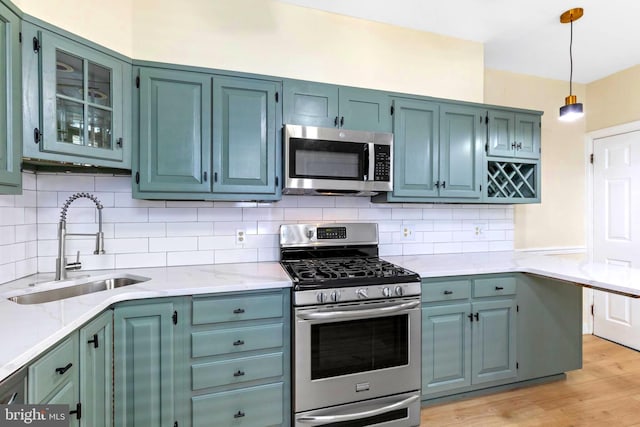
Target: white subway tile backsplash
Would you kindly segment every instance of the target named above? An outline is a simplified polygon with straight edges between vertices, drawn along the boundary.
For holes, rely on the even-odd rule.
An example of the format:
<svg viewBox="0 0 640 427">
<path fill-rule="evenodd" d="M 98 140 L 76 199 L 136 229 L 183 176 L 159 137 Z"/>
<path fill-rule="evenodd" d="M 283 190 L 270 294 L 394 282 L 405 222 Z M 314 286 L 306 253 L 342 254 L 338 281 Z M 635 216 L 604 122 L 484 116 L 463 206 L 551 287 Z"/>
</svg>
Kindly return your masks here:
<svg viewBox="0 0 640 427">
<path fill-rule="evenodd" d="M 367 197 L 301 196 L 283 196 L 282 201 L 272 202 L 154 201 L 133 199 L 131 193 L 131 176 L 120 176 L 34 173 L 23 173 L 23 196 L 0 196 L 0 284 L 36 272 L 50 272 L 54 269 L 57 252 L 57 228 L 62 204 L 75 192 L 86 191 L 96 195 L 104 206 L 105 255 L 92 255 L 95 239 L 75 237 L 69 238 L 67 256 L 72 258 L 79 249 L 84 269 L 125 268 L 259 261 L 279 261 L 279 228 L 282 223 L 325 222 L 377 222 L 379 227 L 379 253 L 383 256 L 509 250 L 513 249 L 514 231 L 514 207 L 509 205 L 393 204 L 371 203 Z M 77 233 L 95 233 L 97 226 L 96 210 L 91 200 L 79 199 L 70 206 L 67 217 L 67 230 Z M 236 244 L 236 229 L 246 232 L 245 243 Z M 412 228 L 413 236 L 408 239 L 401 234 L 404 226 Z"/>
<path fill-rule="evenodd" d="M 148 222 L 173 222 L 198 221 L 198 208 L 170 208 L 148 208 Z"/>
<path fill-rule="evenodd" d="M 165 267 L 167 264 L 167 256 L 165 252 L 159 252 L 157 253 L 122 254 L 115 255 L 115 268 L 119 269 L 126 268 L 157 267 Z"/>
<path fill-rule="evenodd" d="M 197 265 L 210 264 L 214 263 L 214 250 L 209 250 L 207 251 L 195 251 L 173 252 L 167 252 L 167 266 Z"/>
<path fill-rule="evenodd" d="M 166 224 L 166 234 L 168 237 L 189 236 L 212 236 L 214 233 L 214 222 L 175 222 Z"/>
<path fill-rule="evenodd" d="M 254 248 L 250 249 L 240 249 L 220 250 L 216 250 L 214 256 L 214 263 L 231 263 L 254 262 L 258 262 L 258 250 Z"/>
<path fill-rule="evenodd" d="M 182 251 L 194 251 L 198 249 L 198 237 L 168 237 L 164 238 L 149 238 L 149 252 L 159 252 Z"/>
<path fill-rule="evenodd" d="M 121 224 L 115 224 L 115 230 L 114 234 L 115 238 L 147 237 L 164 237 L 167 235 L 166 230 L 166 223 L 123 223 Z"/>
</svg>

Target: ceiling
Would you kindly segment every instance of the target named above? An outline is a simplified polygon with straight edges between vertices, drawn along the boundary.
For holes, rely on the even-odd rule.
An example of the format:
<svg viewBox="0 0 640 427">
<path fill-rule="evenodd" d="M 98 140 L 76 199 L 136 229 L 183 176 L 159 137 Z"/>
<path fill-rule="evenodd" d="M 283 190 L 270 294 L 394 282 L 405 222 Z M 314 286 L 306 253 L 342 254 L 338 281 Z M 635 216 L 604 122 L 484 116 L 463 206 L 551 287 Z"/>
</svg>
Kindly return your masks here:
<svg viewBox="0 0 640 427">
<path fill-rule="evenodd" d="M 287 3 L 449 36 L 483 43 L 485 50 L 485 67 L 568 81 L 570 72 L 569 57 L 570 25 L 560 23 L 559 18 L 563 11 L 576 7 L 584 7 L 584 16 L 573 24 L 573 34 L 574 82 L 588 83 L 640 63 L 640 0 L 580 0 L 576 2 L 563 0 L 393 0 L 280 0 Z"/>
</svg>

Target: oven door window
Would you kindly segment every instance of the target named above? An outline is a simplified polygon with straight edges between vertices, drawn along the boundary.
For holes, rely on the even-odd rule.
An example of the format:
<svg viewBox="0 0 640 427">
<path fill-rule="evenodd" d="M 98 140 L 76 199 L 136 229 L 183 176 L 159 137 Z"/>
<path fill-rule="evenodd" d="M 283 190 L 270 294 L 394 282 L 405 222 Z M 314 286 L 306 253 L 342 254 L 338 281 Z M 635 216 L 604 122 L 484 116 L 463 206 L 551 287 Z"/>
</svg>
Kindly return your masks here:
<svg viewBox="0 0 640 427">
<path fill-rule="evenodd" d="M 311 379 L 313 380 L 407 365 L 409 350 L 409 315 L 401 315 L 358 320 L 316 324 L 311 325 Z"/>
<path fill-rule="evenodd" d="M 359 181 L 364 180 L 368 167 L 368 144 L 362 143 L 350 143 L 296 138 L 292 138 L 289 145 L 290 155 L 290 178 L 326 179 L 355 180 Z"/>
</svg>

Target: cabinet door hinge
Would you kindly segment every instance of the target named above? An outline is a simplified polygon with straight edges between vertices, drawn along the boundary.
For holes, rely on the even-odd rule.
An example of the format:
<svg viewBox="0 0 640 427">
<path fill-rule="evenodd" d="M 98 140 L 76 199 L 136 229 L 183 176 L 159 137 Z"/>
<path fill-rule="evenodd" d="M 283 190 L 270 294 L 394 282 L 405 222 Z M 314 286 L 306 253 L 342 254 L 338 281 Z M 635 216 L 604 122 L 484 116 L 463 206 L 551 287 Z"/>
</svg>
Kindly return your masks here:
<svg viewBox="0 0 640 427">
<path fill-rule="evenodd" d="M 19 43 L 22 43 L 22 32 L 19 32 Z"/>
<path fill-rule="evenodd" d="M 594 155 L 592 152 L 590 155 L 590 163 L 593 164 L 594 162 Z"/>
<path fill-rule="evenodd" d="M 40 128 L 34 128 L 34 142 L 35 144 L 39 144 L 40 141 L 41 143 L 42 138 L 42 134 L 39 129 Z"/>
<path fill-rule="evenodd" d="M 139 172 L 136 172 L 135 176 L 135 180 L 136 184 L 139 184 L 140 182 L 140 176 Z"/>
<path fill-rule="evenodd" d="M 393 115 L 394 115 L 395 110 L 393 104 L 390 108 L 390 114 Z"/>
<path fill-rule="evenodd" d="M 275 94 L 275 102 L 278 103 L 279 101 L 279 92 L 276 91 Z"/>
<path fill-rule="evenodd" d="M 178 321 L 178 315 L 177 311 L 174 311 L 173 315 L 172 316 L 172 320 L 174 325 L 177 325 Z"/>
<path fill-rule="evenodd" d="M 135 80 L 136 86 L 136 88 L 140 88 L 140 77 L 138 76 L 137 75 Z"/>
<path fill-rule="evenodd" d="M 76 414 L 76 419 L 79 420 L 81 419 L 82 414 L 81 403 L 77 403 L 76 408 L 77 409 L 69 411 L 69 414 Z"/>
<path fill-rule="evenodd" d="M 591 315 L 594 316 L 594 304 L 592 304 L 590 308 L 591 310 Z"/>
<path fill-rule="evenodd" d="M 39 40 L 37 37 L 33 37 L 33 49 L 35 53 L 38 53 L 40 51 L 41 47 L 41 45 Z"/>
</svg>

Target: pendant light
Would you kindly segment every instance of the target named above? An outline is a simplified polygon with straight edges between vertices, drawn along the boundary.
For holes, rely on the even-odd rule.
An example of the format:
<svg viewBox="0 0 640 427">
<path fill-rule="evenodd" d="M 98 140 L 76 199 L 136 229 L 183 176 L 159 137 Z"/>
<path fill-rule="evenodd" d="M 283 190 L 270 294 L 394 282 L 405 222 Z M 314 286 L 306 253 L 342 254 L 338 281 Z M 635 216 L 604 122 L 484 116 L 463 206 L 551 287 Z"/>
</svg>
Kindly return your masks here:
<svg viewBox="0 0 640 427">
<path fill-rule="evenodd" d="M 569 96 L 565 97 L 565 105 L 560 108 L 560 120 L 565 121 L 573 121 L 578 119 L 583 116 L 583 104 L 577 102 L 577 96 L 572 94 L 573 61 L 572 53 L 573 35 L 573 22 L 579 19 L 583 16 L 583 8 L 574 8 L 564 12 L 560 17 L 560 22 L 564 24 L 570 23 L 571 29 L 570 44 L 569 48 L 570 66 Z"/>
</svg>

